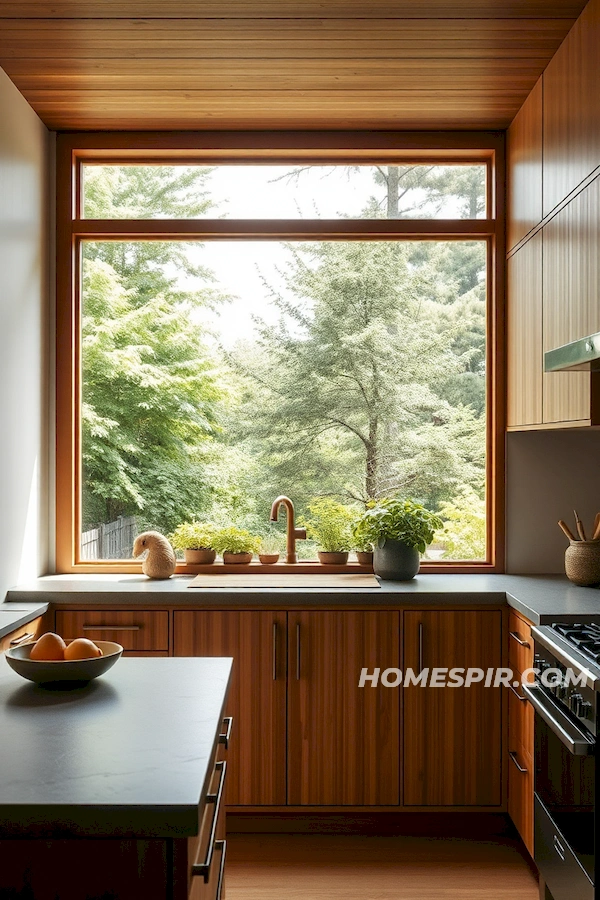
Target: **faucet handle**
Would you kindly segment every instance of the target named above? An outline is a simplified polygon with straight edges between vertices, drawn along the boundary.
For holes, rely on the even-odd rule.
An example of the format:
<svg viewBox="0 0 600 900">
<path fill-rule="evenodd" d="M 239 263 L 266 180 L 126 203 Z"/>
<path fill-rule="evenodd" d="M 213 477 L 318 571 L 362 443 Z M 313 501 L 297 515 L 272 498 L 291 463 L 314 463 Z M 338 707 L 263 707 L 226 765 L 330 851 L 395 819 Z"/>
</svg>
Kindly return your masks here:
<svg viewBox="0 0 600 900">
<path fill-rule="evenodd" d="M 307 534 L 306 529 L 302 528 L 295 528 L 293 534 L 294 534 L 294 538 L 299 539 L 306 540 L 307 538 Z"/>
</svg>

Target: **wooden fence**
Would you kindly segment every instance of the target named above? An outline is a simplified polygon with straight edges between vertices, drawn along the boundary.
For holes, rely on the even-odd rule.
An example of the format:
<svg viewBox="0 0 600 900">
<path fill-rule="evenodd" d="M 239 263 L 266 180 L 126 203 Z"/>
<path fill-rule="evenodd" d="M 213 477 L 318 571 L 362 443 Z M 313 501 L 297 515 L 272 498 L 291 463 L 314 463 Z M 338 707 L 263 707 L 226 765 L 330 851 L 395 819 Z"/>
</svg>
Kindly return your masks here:
<svg viewBox="0 0 600 900">
<path fill-rule="evenodd" d="M 131 559 L 134 541 L 138 531 L 135 517 L 120 517 L 115 521 L 106 524 L 102 524 L 81 534 L 81 560 L 110 559 Z"/>
</svg>

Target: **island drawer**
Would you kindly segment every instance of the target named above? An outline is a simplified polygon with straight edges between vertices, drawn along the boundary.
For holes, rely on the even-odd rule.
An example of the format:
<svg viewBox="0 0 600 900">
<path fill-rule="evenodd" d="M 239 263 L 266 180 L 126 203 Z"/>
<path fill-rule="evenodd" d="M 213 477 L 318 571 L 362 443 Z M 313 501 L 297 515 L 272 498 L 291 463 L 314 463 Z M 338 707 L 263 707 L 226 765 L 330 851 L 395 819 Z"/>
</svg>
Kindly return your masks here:
<svg viewBox="0 0 600 900">
<path fill-rule="evenodd" d="M 169 645 L 168 611 L 158 611 L 120 610 L 116 611 L 72 610 L 56 610 L 56 630 L 66 641 L 78 637 L 84 637 L 94 640 L 103 640 L 114 641 L 122 645 L 125 650 L 146 651 L 168 651 Z"/>
<path fill-rule="evenodd" d="M 9 634 L 0 639 L 0 652 L 4 652 L 12 647 L 19 646 L 24 643 L 28 643 L 38 637 L 38 632 L 41 628 L 42 618 L 38 617 L 30 622 L 19 627 Z"/>
<path fill-rule="evenodd" d="M 224 900 L 224 878 L 227 843 L 225 839 L 225 809 L 223 800 L 227 771 L 226 752 L 232 725 L 232 719 L 228 717 L 224 721 L 214 768 L 207 796 L 199 811 L 199 831 L 197 836 L 188 839 L 188 859 L 190 864 L 188 883 L 188 900 Z"/>
</svg>

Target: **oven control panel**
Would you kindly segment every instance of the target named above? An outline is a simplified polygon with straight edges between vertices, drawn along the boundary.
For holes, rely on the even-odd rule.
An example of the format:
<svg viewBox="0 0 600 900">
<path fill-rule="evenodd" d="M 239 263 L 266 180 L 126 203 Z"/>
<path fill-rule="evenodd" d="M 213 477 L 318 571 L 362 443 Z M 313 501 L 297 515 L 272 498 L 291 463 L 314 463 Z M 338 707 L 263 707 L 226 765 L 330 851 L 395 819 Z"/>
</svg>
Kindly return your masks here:
<svg viewBox="0 0 600 900">
<path fill-rule="evenodd" d="M 591 688 L 586 686 L 581 679 L 581 670 L 575 667 L 569 668 L 555 658 L 551 652 L 536 642 L 534 660 L 534 668 L 540 671 L 535 677 L 536 684 L 550 695 L 576 719 L 590 731 L 596 733 L 596 692 Z"/>
</svg>

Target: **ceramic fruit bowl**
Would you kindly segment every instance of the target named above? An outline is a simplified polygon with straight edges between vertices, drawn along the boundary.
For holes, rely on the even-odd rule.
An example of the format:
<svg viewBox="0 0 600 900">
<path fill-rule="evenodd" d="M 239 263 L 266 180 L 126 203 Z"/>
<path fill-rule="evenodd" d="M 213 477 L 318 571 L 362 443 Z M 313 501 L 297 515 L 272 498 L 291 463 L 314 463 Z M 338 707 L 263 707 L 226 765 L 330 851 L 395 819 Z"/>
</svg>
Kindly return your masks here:
<svg viewBox="0 0 600 900">
<path fill-rule="evenodd" d="M 33 660 L 29 658 L 33 643 L 23 645 L 7 650 L 5 654 L 6 660 L 13 670 L 26 679 L 38 684 L 55 685 L 61 685 L 88 682 L 105 673 L 118 661 L 123 652 L 123 647 L 118 643 L 107 641 L 96 641 L 94 642 L 102 651 L 103 656 L 92 658 L 66 661 L 60 660 Z"/>
</svg>

